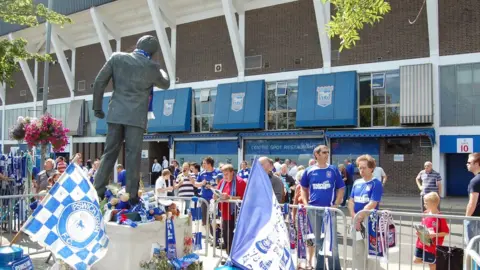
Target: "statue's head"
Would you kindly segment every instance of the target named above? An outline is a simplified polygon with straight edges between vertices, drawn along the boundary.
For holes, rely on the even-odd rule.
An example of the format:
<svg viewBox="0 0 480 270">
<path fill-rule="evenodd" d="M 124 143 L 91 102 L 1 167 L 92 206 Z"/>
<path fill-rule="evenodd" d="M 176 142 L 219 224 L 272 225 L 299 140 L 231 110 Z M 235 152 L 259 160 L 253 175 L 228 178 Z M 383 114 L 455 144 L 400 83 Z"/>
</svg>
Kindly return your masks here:
<svg viewBox="0 0 480 270">
<path fill-rule="evenodd" d="M 149 35 L 145 35 L 140 38 L 137 43 L 136 46 L 137 49 L 140 49 L 148 53 L 152 56 L 160 49 L 159 43 L 156 37 Z"/>
</svg>

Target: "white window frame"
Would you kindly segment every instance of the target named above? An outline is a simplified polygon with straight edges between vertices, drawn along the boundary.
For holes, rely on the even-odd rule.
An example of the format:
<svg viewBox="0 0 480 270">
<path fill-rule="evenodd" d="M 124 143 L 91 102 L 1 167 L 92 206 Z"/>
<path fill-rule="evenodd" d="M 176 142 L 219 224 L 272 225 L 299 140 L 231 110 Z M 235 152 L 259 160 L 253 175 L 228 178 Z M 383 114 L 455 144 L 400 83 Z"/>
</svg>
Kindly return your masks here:
<svg viewBox="0 0 480 270">
<path fill-rule="evenodd" d="M 196 114 L 196 99 L 198 96 L 199 102 L 203 103 L 208 102 L 210 108 L 212 102 L 211 97 L 215 96 L 216 98 L 217 92 L 217 88 L 209 88 L 207 89 L 194 89 L 192 104 L 193 108 L 192 113 L 192 124 L 191 133 L 208 133 L 213 131 L 213 122 L 214 112 L 205 113 L 201 112 L 200 114 Z M 207 132 L 203 130 L 203 124 L 201 118 L 208 117 L 210 126 Z M 196 132 L 196 120 L 199 119 L 200 126 L 198 132 Z M 203 106 L 199 106 L 201 111 Z M 213 109 L 214 111 L 215 104 L 213 104 Z M 206 93 L 209 95 L 206 97 Z"/>
<path fill-rule="evenodd" d="M 288 81 L 284 81 L 272 82 L 266 83 L 265 100 L 265 105 L 266 103 L 265 110 L 265 130 L 275 131 L 290 130 L 297 130 L 297 128 L 291 129 L 288 128 L 288 123 L 290 123 L 289 114 L 293 112 L 297 113 L 297 109 L 294 110 L 288 109 L 288 99 L 289 93 L 294 92 L 292 93 L 297 93 L 297 101 L 298 99 L 298 80 L 290 80 Z M 269 94 L 268 96 L 268 91 L 275 91 L 274 95 L 275 97 L 275 129 L 269 129 L 269 110 L 268 106 L 269 100 L 268 101 Z M 279 110 L 278 107 L 278 100 L 277 89 L 278 85 L 285 83 L 287 88 L 286 94 L 287 100 L 287 109 L 283 109 Z M 287 129 L 279 129 L 278 126 L 279 124 L 277 115 L 280 113 L 287 113 Z M 295 83 L 297 84 L 296 90 L 289 90 L 288 86 Z M 269 90 L 269 85 L 273 85 L 275 86 L 273 90 Z M 279 96 L 283 98 L 283 95 Z M 297 119 L 293 119 L 294 121 Z"/>
<path fill-rule="evenodd" d="M 360 110 L 362 109 L 366 109 L 370 108 L 370 124 L 371 125 L 367 127 L 389 127 L 387 125 L 388 117 L 387 112 L 387 108 L 392 108 L 396 107 L 400 108 L 400 103 L 387 104 L 387 73 L 390 71 L 385 71 L 381 72 L 377 72 L 367 73 L 358 74 L 358 89 L 357 93 L 358 107 L 358 118 L 357 123 L 358 121 L 358 127 L 361 127 Z M 360 105 L 360 77 L 364 76 L 370 74 L 370 105 Z M 374 108 L 384 108 L 384 125 L 374 125 L 373 121 L 374 117 Z M 374 99 L 373 98 L 373 93 L 375 89 L 384 89 L 384 104 L 373 104 Z M 377 88 L 372 87 L 373 83 L 373 79 L 374 75 L 378 75 L 383 73 L 383 78 L 384 86 L 383 88 L 375 87 Z M 398 70 L 389 70 L 392 71 L 400 71 Z"/>
</svg>

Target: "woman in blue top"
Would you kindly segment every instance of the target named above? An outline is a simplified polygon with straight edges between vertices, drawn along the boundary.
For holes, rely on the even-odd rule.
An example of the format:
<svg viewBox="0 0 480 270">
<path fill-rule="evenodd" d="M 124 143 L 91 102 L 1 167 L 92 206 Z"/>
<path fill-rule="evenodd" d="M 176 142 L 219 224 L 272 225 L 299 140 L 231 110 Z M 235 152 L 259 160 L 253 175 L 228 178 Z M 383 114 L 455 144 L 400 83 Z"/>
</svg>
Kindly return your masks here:
<svg viewBox="0 0 480 270">
<path fill-rule="evenodd" d="M 362 210 L 367 210 L 378 209 L 383 193 L 383 188 L 382 183 L 379 179 L 373 178 L 373 172 L 376 166 L 375 158 L 369 155 L 363 155 L 358 157 L 356 161 L 360 174 L 362 178 L 357 180 L 353 185 L 348 207 L 352 219 L 352 223 L 355 229 L 354 231 L 361 231 L 361 223 L 364 223 L 365 228 L 369 228 L 368 227 L 365 221 L 368 219 L 369 213 L 362 213 L 357 219 L 356 224 L 353 224 L 355 215 Z M 356 262 L 355 269 L 382 269 L 379 264 L 379 259 L 367 259 L 367 263 L 363 263 L 367 256 L 365 248 L 365 239 L 353 239 L 357 241 L 355 259 Z M 354 233 L 352 237 L 357 238 L 355 233 Z"/>
<path fill-rule="evenodd" d="M 250 173 L 250 168 L 248 168 L 248 164 L 247 161 L 242 161 L 241 165 L 241 169 L 238 173 L 237 175 L 241 177 L 244 181 L 247 181 Z"/>
</svg>

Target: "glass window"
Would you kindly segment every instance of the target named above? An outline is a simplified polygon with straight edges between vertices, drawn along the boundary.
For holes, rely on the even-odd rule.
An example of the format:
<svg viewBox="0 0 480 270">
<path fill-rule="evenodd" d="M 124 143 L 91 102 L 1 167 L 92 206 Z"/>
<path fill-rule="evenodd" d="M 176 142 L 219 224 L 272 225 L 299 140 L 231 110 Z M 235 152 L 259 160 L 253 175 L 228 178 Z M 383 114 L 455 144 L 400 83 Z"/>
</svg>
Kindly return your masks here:
<svg viewBox="0 0 480 270">
<path fill-rule="evenodd" d="M 385 154 L 412 154 L 413 152 L 413 147 L 411 138 L 388 138 L 387 140 L 386 138 L 385 150 Z"/>
<path fill-rule="evenodd" d="M 465 126 L 480 125 L 480 109 L 477 108 L 480 101 L 480 64 L 469 64 L 446 66 L 440 67 L 440 78 L 441 126 Z"/>
<path fill-rule="evenodd" d="M 371 105 L 371 76 L 369 75 L 360 75 L 359 78 L 359 90 L 360 88 L 359 94 L 360 92 L 359 104 L 360 106 L 365 105 Z"/>
<path fill-rule="evenodd" d="M 355 161 L 357 157 L 364 154 L 368 154 L 372 156 L 376 160 L 377 166 L 380 166 L 379 151 L 380 153 L 380 144 L 378 138 L 342 138 L 338 139 L 331 139 L 331 163 L 337 166 L 340 164 L 345 164 L 344 160 L 349 159 L 355 166 Z M 356 169 L 357 173 L 359 171 Z"/>
<path fill-rule="evenodd" d="M 213 116 L 215 108 L 216 95 L 217 91 L 216 89 L 196 89 L 194 92 L 194 123 L 193 132 L 208 132 L 212 131 L 213 120 Z M 208 98 L 206 98 L 206 93 L 209 93 Z M 206 92 L 205 90 L 210 90 Z"/>
<path fill-rule="evenodd" d="M 369 74 L 363 74 L 359 75 L 359 123 L 360 127 L 385 126 L 400 126 L 400 81 L 399 70 L 394 71 L 380 72 Z"/>
<path fill-rule="evenodd" d="M 298 88 L 298 80 L 293 81 L 275 82 L 267 83 L 267 130 L 280 130 L 295 129 L 296 111 Z M 277 86 L 283 89 L 281 91 L 277 91 Z M 286 84 L 286 94 L 284 90 Z"/>
<path fill-rule="evenodd" d="M 237 170 L 238 156 L 237 141 L 180 141 L 175 143 L 175 157 L 181 165 L 185 162 L 195 162 L 198 164 L 202 164 L 202 160 L 210 155 L 213 158 L 215 163 L 214 166 L 217 167 L 219 163 L 223 163 L 230 164 Z"/>
</svg>

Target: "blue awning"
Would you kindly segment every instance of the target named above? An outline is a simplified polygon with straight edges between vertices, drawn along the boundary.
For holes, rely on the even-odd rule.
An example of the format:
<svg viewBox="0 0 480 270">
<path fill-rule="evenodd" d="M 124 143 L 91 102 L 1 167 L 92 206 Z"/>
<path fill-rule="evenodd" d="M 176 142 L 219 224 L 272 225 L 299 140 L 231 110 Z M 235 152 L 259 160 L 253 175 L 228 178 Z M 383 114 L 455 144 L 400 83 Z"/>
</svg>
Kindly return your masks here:
<svg viewBox="0 0 480 270">
<path fill-rule="evenodd" d="M 345 72 L 326 74 L 300 76 L 298 82 L 298 91 L 296 121 L 296 127 L 320 127 L 343 126 L 357 126 L 357 75 L 354 70 L 349 72 Z"/>
<path fill-rule="evenodd" d="M 344 138 L 367 137 L 397 137 L 420 136 L 425 136 L 430 138 L 432 144 L 435 144 L 435 130 L 432 128 L 415 129 L 403 128 L 396 129 L 368 129 L 346 130 L 326 130 L 326 138 Z"/>
<path fill-rule="evenodd" d="M 260 81 L 255 81 L 236 83 L 222 84 L 218 85 L 213 123 L 213 128 L 216 130 L 228 130 L 251 129 L 263 129 L 265 126 L 265 80 L 258 80 Z"/>
<path fill-rule="evenodd" d="M 278 138 L 285 137 L 297 137 L 301 136 L 310 137 L 314 137 L 323 138 L 324 136 L 324 130 L 312 130 L 314 131 L 306 130 L 291 130 L 289 131 L 269 131 L 255 132 L 251 132 L 239 133 L 239 137 L 245 138 L 252 137 L 280 137 Z"/>
<path fill-rule="evenodd" d="M 111 96 L 107 96 L 103 98 L 102 105 L 103 112 L 105 113 L 105 117 L 102 119 L 95 118 L 97 119 L 96 126 L 96 134 L 99 135 L 106 135 L 108 130 L 106 120 L 108 113 L 108 107 Z M 92 108 L 87 108 L 90 109 Z"/>
<path fill-rule="evenodd" d="M 157 91 L 154 92 L 153 103 L 153 108 L 155 119 L 149 120 L 147 132 L 183 132 L 191 130 L 191 114 L 192 92 L 192 88 L 180 88 L 182 89 L 177 89 Z"/>
<path fill-rule="evenodd" d="M 480 135 L 440 135 L 440 153 L 467 153 L 480 152 Z"/>
</svg>

